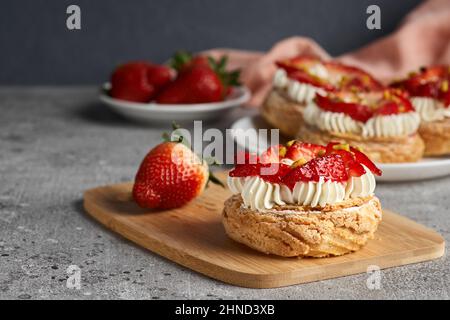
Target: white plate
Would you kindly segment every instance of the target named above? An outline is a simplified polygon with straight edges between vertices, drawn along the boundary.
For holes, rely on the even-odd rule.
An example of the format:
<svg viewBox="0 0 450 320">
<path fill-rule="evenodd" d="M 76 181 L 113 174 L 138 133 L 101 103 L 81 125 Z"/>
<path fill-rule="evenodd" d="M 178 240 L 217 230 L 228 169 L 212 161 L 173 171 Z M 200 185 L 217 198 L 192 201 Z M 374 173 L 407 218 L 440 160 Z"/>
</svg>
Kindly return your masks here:
<svg viewBox="0 0 450 320">
<path fill-rule="evenodd" d="M 450 175 L 450 158 L 424 158 L 420 161 L 415 163 L 402 163 L 380 164 L 376 164 L 383 172 L 382 176 L 376 178 L 380 181 L 409 181 L 429 179 L 447 176 Z"/>
<path fill-rule="evenodd" d="M 377 163 L 377 166 L 383 171 L 383 175 L 380 177 L 376 177 L 378 181 L 390 181 L 392 182 L 421 180 L 435 178 L 450 175 L 450 157 L 441 157 L 439 158 L 425 158 L 418 162 L 414 163 L 399 163 L 385 164 Z M 253 130 L 270 128 L 260 116 L 254 116 L 252 117 L 243 117 L 232 124 L 231 129 Z M 259 142 L 248 139 L 249 135 L 247 135 L 247 144 L 246 146 L 245 136 L 241 134 L 242 135 L 231 134 L 240 148 L 245 148 L 252 152 L 260 153 L 266 149 L 265 145 L 268 145 L 270 138 L 265 140 L 260 138 Z M 286 142 L 284 138 L 280 137 L 280 143 L 284 143 Z"/>
<path fill-rule="evenodd" d="M 221 102 L 213 103 L 191 104 L 174 104 L 140 103 L 133 102 L 112 98 L 106 92 L 110 87 L 110 83 L 105 83 L 100 94 L 100 100 L 117 112 L 124 116 L 134 120 L 151 122 L 158 121 L 180 121 L 207 120 L 222 117 L 227 112 L 247 102 L 250 98 L 250 92 L 248 88 L 244 87 L 235 87 L 227 99 Z"/>
</svg>

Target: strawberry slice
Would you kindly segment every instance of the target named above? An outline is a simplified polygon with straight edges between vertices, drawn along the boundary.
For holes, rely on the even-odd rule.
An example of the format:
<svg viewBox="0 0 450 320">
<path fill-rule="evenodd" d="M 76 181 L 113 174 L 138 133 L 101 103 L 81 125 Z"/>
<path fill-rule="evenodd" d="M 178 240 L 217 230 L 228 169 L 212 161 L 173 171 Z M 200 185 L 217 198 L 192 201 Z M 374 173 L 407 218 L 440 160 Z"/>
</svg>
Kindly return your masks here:
<svg viewBox="0 0 450 320">
<path fill-rule="evenodd" d="M 333 154 L 315 158 L 301 166 L 296 167 L 289 172 L 282 180 L 290 189 L 294 188 L 295 184 L 299 181 L 307 182 L 312 181 L 318 182 L 321 176 L 325 181 L 344 182 L 348 180 L 348 176 L 345 164 L 341 157 L 339 155 Z"/>
<path fill-rule="evenodd" d="M 321 88 L 327 91 L 352 90 L 356 89 L 364 91 L 379 90 L 385 87 L 369 74 L 361 69 L 332 61 L 323 61 L 317 57 L 309 56 L 298 56 L 293 58 L 277 61 L 275 65 L 285 70 L 289 78 Z M 322 76 L 317 73 L 317 68 L 321 68 L 322 70 L 326 70 L 326 76 Z"/>
<path fill-rule="evenodd" d="M 351 151 L 351 147 L 347 144 L 343 144 L 332 142 L 327 145 L 326 151 L 326 155 L 335 154 L 341 157 L 346 167 L 348 175 L 352 177 L 359 177 L 365 174 L 365 170 L 361 164 L 357 161 L 355 155 Z"/>
<path fill-rule="evenodd" d="M 411 73 L 407 79 L 402 80 L 391 83 L 391 87 L 405 89 L 411 96 L 428 97 L 438 99 L 448 106 L 448 101 L 446 97 L 449 90 L 448 85 L 450 81 L 450 67 L 445 65 L 436 65 L 422 68 L 417 72 Z"/>
<path fill-rule="evenodd" d="M 260 165 L 259 163 L 253 164 L 245 163 L 247 164 L 239 164 L 235 166 L 235 168 L 230 171 L 229 174 L 230 177 L 240 177 L 255 176 L 259 176 L 260 170 Z"/>
<path fill-rule="evenodd" d="M 343 160 L 348 170 L 350 176 L 358 177 L 365 174 L 365 169 L 360 165 L 362 164 L 368 168 L 373 174 L 380 176 L 382 173 L 380 169 L 362 152 L 357 149 L 357 148 L 349 146 L 348 144 L 342 144 L 335 142 L 330 142 L 326 148 L 326 155 L 332 154 L 336 154 L 340 156 Z"/>
<path fill-rule="evenodd" d="M 333 142 L 329 142 L 325 148 L 326 152 L 327 155 L 332 154 L 334 149 L 334 145 L 335 146 L 340 144 L 340 142 L 331 141 Z"/>
<path fill-rule="evenodd" d="M 330 61 L 325 63 L 325 65 L 331 74 L 335 75 L 339 80 L 339 82 L 337 86 L 339 90 L 356 90 L 354 89 L 365 91 L 381 90 L 385 87 L 371 75 L 367 72 L 361 69 L 356 67 L 350 66 L 334 61 Z"/>
<path fill-rule="evenodd" d="M 279 184 L 282 183 L 283 177 L 291 171 L 291 167 L 288 165 L 281 163 L 273 163 L 271 164 L 261 164 L 260 171 L 260 177 L 264 180 L 271 183 L 275 183 Z"/>
<path fill-rule="evenodd" d="M 382 115 L 386 116 L 389 115 L 398 114 L 400 110 L 400 106 L 397 104 L 393 102 L 385 102 L 379 109 L 378 108 L 374 114 L 378 115 Z"/>
<path fill-rule="evenodd" d="M 285 157 L 286 153 L 286 147 L 280 144 L 275 146 L 270 147 L 264 152 L 260 155 L 260 159 L 259 157 L 261 163 L 277 163 L 279 162 Z"/>
<path fill-rule="evenodd" d="M 342 182 L 347 181 L 349 177 L 360 177 L 366 173 L 365 165 L 374 175 L 381 175 L 381 170 L 363 153 L 356 148 L 336 142 L 331 142 L 326 146 L 317 145 L 294 140 L 287 143 L 286 147 L 282 145 L 277 145 L 269 148 L 259 159 L 254 155 L 246 153 L 241 157 L 248 160 L 252 158 L 258 163 L 253 163 L 237 164 L 229 174 L 232 177 L 258 176 L 271 183 L 285 184 L 292 189 L 298 181 L 308 182 L 312 181 L 317 182 L 322 176 L 325 181 Z M 289 166 L 279 161 L 283 158 L 290 159 L 295 163 Z M 285 151 L 286 155 L 282 155 Z"/>
<path fill-rule="evenodd" d="M 316 57 L 304 55 L 293 57 L 293 58 L 281 60 L 276 62 L 277 66 L 285 70 L 289 78 L 296 80 L 302 83 L 306 83 L 316 87 L 322 88 L 327 91 L 332 91 L 336 89 L 334 85 L 325 79 L 320 77 L 312 72 L 313 68 L 319 66 L 325 67 L 322 60 Z"/>
<path fill-rule="evenodd" d="M 359 177 L 365 174 L 366 172 L 363 166 L 358 162 L 354 160 L 353 161 L 346 163 L 347 171 L 349 176 L 354 177 Z"/>
<path fill-rule="evenodd" d="M 259 163 L 255 164 L 244 164 L 236 165 L 234 169 L 229 172 L 229 177 L 239 177 L 258 176 L 267 181 L 273 183 L 281 183 L 282 179 L 287 173 L 291 171 L 290 166 L 282 163 Z"/>
<path fill-rule="evenodd" d="M 325 153 L 325 147 L 319 145 L 297 141 L 293 140 L 288 143 L 288 148 L 286 153 L 286 157 L 294 161 L 301 160 L 309 161 L 314 158 Z"/>
<path fill-rule="evenodd" d="M 450 90 L 448 88 L 448 83 L 450 83 L 450 79 L 447 83 L 447 89 L 446 91 L 442 90 L 440 93 L 439 98 L 440 101 L 442 101 L 445 107 L 449 107 L 450 105 Z M 443 88 L 445 88 L 445 85 L 443 85 Z"/>
<path fill-rule="evenodd" d="M 259 162 L 259 158 L 255 153 L 251 153 L 244 151 L 239 151 L 235 156 L 234 162 L 236 165 L 239 164 L 255 164 Z"/>
<path fill-rule="evenodd" d="M 405 92 L 400 90 L 388 89 L 381 91 L 374 91 L 366 93 L 343 92 L 329 93 L 325 96 L 316 93 L 315 101 L 318 106 L 325 111 L 343 113 L 348 115 L 355 120 L 365 123 L 374 116 L 379 115 L 390 115 L 410 112 L 415 111 Z"/>
<path fill-rule="evenodd" d="M 382 172 L 364 153 L 353 147 L 350 147 L 351 152 L 354 154 L 355 158 L 356 161 L 362 164 L 368 168 L 372 173 L 378 176 L 382 176 Z"/>
<path fill-rule="evenodd" d="M 409 112 L 415 111 L 415 110 L 409 99 L 405 95 L 403 92 L 399 91 L 385 90 L 384 97 L 379 103 L 380 106 L 374 111 L 374 115 L 390 115 Z"/>
<path fill-rule="evenodd" d="M 301 83 L 305 83 L 311 85 L 315 87 L 321 88 L 327 91 L 332 91 L 336 90 L 336 87 L 330 83 L 328 83 L 324 80 L 320 78 L 313 76 L 305 71 L 301 70 L 288 70 L 287 73 L 288 77 Z"/>
<path fill-rule="evenodd" d="M 341 100 L 336 96 L 329 95 L 327 96 L 323 96 L 319 94 L 316 94 L 315 101 L 318 106 L 323 110 L 331 112 L 344 113 L 348 115 L 355 120 L 366 123 L 373 115 L 373 111 L 367 106 L 357 103 L 349 102 L 345 102 Z"/>
<path fill-rule="evenodd" d="M 288 72 L 291 71 L 301 70 L 306 71 L 313 66 L 319 64 L 323 64 L 323 61 L 319 58 L 314 56 L 308 55 L 300 55 L 292 58 L 285 59 L 281 60 L 275 62 L 277 66 L 283 69 Z"/>
</svg>

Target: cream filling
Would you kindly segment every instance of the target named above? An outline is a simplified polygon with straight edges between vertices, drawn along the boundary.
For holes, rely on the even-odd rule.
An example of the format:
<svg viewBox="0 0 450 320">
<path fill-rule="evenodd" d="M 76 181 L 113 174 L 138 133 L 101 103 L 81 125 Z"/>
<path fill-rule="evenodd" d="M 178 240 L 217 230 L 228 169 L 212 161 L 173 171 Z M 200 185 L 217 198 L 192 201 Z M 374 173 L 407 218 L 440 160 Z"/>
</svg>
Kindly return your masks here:
<svg viewBox="0 0 450 320">
<path fill-rule="evenodd" d="M 339 133 L 352 133 L 360 135 L 366 138 L 379 137 L 392 137 L 409 135 L 416 132 L 420 123 L 420 115 L 416 112 L 410 112 L 401 114 L 385 116 L 374 116 L 365 123 L 355 120 L 346 114 L 326 111 L 321 109 L 313 102 L 306 107 L 304 114 L 304 118 L 307 123 L 316 127 L 323 131 Z"/>
<path fill-rule="evenodd" d="M 299 103 L 307 103 L 312 102 L 314 98 L 316 93 L 326 94 L 324 93 L 326 92 L 322 89 L 306 83 L 302 83 L 298 81 L 288 78 L 286 71 L 282 69 L 278 69 L 275 74 L 273 80 L 273 84 L 275 88 L 285 90 L 289 98 Z"/>
<path fill-rule="evenodd" d="M 411 101 L 418 114 L 419 114 L 422 121 L 429 122 L 442 120 L 447 117 L 450 117 L 450 108 L 446 108 L 443 103 L 438 100 L 428 97 L 411 97 Z"/>
<path fill-rule="evenodd" d="M 368 168 L 364 166 L 366 173 L 360 177 L 352 177 L 346 182 L 342 183 L 338 182 L 326 181 L 321 176 L 318 182 L 297 182 L 291 191 L 286 185 L 269 183 L 258 176 L 246 177 L 228 177 L 228 185 L 233 194 L 241 194 L 244 207 L 260 211 L 268 210 L 272 209 L 274 205 L 281 205 L 290 204 L 307 205 L 313 207 L 321 207 L 338 203 L 351 198 L 364 197 L 374 194 L 376 183 L 373 175 Z"/>
</svg>

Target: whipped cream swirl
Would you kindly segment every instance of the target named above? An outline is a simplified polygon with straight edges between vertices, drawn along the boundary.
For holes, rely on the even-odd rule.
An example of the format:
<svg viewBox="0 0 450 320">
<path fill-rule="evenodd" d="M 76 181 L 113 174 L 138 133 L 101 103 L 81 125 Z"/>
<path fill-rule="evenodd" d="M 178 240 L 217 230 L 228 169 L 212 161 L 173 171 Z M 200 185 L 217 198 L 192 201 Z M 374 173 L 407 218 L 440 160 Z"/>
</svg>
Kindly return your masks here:
<svg viewBox="0 0 450 320">
<path fill-rule="evenodd" d="M 422 120 L 426 122 L 438 121 L 450 116 L 450 108 L 444 106 L 442 102 L 436 99 L 428 97 L 412 97 L 411 102 Z"/>
<path fill-rule="evenodd" d="M 312 102 L 314 98 L 316 93 L 325 94 L 325 91 L 321 88 L 305 83 L 300 82 L 295 80 L 288 77 L 286 71 L 283 69 L 278 69 L 275 74 L 273 80 L 273 84 L 275 88 L 285 90 L 289 98 L 299 103 L 307 103 Z M 316 70 L 318 74 L 324 74 L 320 70 Z"/>
<path fill-rule="evenodd" d="M 320 108 L 312 101 L 306 108 L 304 112 L 304 118 L 307 123 L 316 127 L 323 131 L 338 133 L 352 133 L 361 135 L 366 138 L 379 137 L 389 137 L 404 136 L 412 134 L 416 132 L 420 123 L 420 115 L 416 112 L 410 112 L 399 114 L 372 117 L 365 123 L 355 120 L 348 115 L 344 113 L 326 111 Z"/>
<path fill-rule="evenodd" d="M 364 197 L 373 195 L 376 185 L 374 176 L 367 167 L 363 166 L 366 173 L 359 177 L 352 177 L 346 182 L 335 182 L 328 180 L 326 182 L 322 176 L 317 183 L 313 181 L 307 182 L 298 181 L 292 190 L 285 185 L 272 183 L 266 181 L 259 176 L 239 177 L 228 177 L 228 185 L 233 194 L 241 194 L 244 206 L 253 210 L 263 211 L 272 209 L 276 205 L 294 204 L 315 207 L 322 207 L 335 204 L 351 198 Z"/>
</svg>

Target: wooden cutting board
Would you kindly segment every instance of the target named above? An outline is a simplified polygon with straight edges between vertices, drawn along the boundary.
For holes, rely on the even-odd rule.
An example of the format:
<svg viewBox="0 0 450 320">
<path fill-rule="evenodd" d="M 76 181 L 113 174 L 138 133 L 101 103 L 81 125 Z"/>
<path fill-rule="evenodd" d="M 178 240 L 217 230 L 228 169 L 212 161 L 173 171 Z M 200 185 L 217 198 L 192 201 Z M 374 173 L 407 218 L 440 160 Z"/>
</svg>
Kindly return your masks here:
<svg viewBox="0 0 450 320">
<path fill-rule="evenodd" d="M 361 251 L 338 257 L 316 259 L 312 258 L 285 258 L 262 254 L 232 240 L 227 237 L 221 223 L 221 214 L 224 201 L 231 195 L 229 191 L 211 184 L 201 196 L 183 208 L 167 211 L 152 211 L 139 208 L 131 199 L 132 183 L 123 183 L 87 190 L 84 195 L 84 207 L 89 214 L 105 226 L 137 244 L 186 267 L 216 279 L 239 286 L 257 288 L 272 288 L 367 272 L 368 266 L 374 265 L 385 268 L 420 262 L 437 258 L 444 254 L 445 246 L 444 239 L 437 233 L 413 221 L 384 209 L 383 220 L 375 236 Z M 225 174 L 218 175 L 224 181 Z"/>
</svg>

